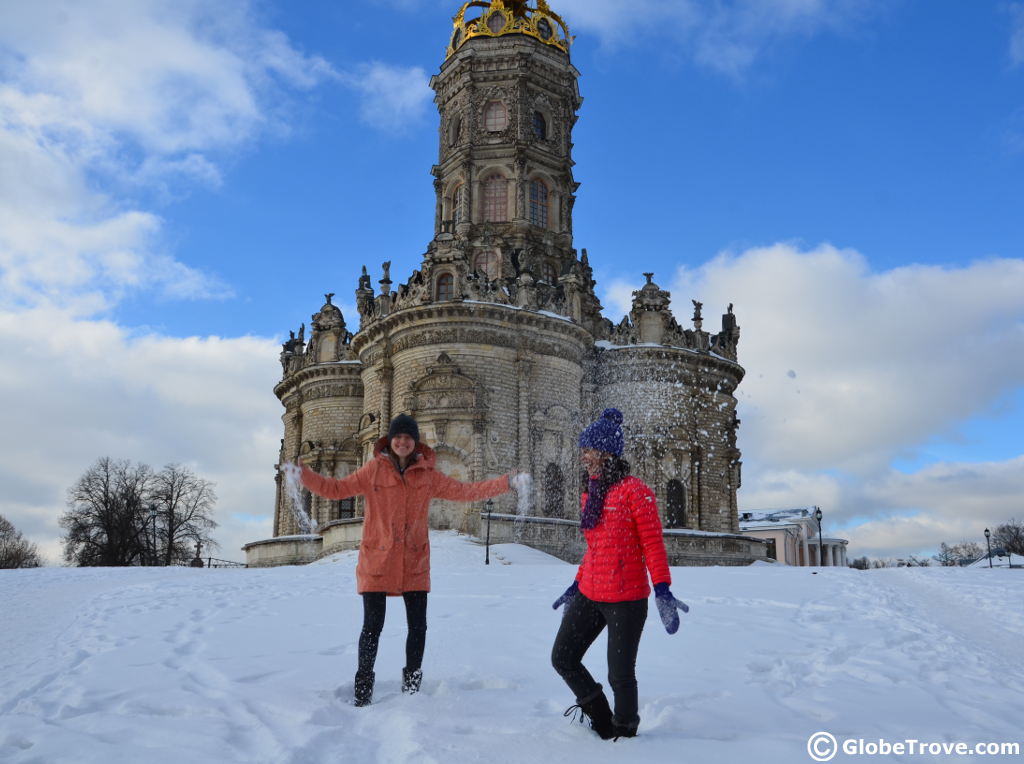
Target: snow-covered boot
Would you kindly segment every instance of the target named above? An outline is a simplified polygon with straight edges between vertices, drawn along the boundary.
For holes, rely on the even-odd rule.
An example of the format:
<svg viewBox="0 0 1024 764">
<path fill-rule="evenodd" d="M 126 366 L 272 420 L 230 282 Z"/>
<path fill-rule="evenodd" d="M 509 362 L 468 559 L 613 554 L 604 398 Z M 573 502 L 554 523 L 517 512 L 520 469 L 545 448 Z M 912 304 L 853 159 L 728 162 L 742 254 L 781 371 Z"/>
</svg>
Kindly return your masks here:
<svg viewBox="0 0 1024 764">
<path fill-rule="evenodd" d="M 574 713 L 577 708 L 582 712 L 584 718 L 588 718 L 592 729 L 597 734 L 605 741 L 614 737 L 612 714 L 609 704 L 602 687 L 598 685 L 596 690 L 585 698 L 577 699 L 577 705 L 569 708 L 564 715 L 569 716 Z"/>
<path fill-rule="evenodd" d="M 402 693 L 411 694 L 417 693 L 420 689 L 422 678 L 422 669 L 415 669 L 411 670 L 407 668 L 403 668 L 402 673 Z"/>
<path fill-rule="evenodd" d="M 372 699 L 375 679 L 375 674 L 371 671 L 357 671 L 355 678 L 354 695 L 354 705 L 359 707 L 369 705 Z"/>
</svg>

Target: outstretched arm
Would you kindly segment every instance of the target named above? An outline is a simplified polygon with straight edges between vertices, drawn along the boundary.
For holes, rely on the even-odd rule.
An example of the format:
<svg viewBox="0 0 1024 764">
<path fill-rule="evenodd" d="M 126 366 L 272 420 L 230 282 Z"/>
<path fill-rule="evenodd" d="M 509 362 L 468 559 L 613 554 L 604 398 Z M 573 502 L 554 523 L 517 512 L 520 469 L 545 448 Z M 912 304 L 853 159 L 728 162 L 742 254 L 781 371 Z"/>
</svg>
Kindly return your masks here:
<svg viewBox="0 0 1024 764">
<path fill-rule="evenodd" d="M 447 476 L 440 472 L 435 472 L 432 492 L 433 498 L 438 498 L 457 501 L 475 501 L 490 498 L 509 491 L 509 476 L 505 475 L 489 480 L 472 483 L 462 483 Z"/>
<path fill-rule="evenodd" d="M 303 463 L 301 480 L 304 486 L 313 493 L 331 500 L 340 500 L 366 493 L 365 482 L 365 473 L 366 465 L 345 478 L 339 479 L 325 477 L 315 472 Z"/>
</svg>

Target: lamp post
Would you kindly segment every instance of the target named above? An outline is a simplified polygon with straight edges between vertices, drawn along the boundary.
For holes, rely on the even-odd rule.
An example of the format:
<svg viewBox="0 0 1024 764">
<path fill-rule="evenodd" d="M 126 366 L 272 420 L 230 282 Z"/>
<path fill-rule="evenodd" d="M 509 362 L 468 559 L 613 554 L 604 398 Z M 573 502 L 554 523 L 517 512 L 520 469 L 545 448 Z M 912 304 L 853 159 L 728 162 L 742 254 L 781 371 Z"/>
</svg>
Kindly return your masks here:
<svg viewBox="0 0 1024 764">
<path fill-rule="evenodd" d="M 819 506 L 817 507 L 814 514 L 818 527 L 819 549 L 819 566 L 824 566 L 823 553 L 822 530 L 822 526 L 821 526 L 823 514 Z"/>
<path fill-rule="evenodd" d="M 991 553 L 991 547 L 990 540 L 991 532 L 987 527 L 984 531 L 985 536 L 987 545 L 987 553 L 990 569 L 994 566 L 992 564 Z"/>
<path fill-rule="evenodd" d="M 493 500 L 488 499 L 486 503 L 487 509 L 487 524 L 486 529 L 485 552 L 485 564 L 489 566 L 489 547 L 490 525 L 493 506 Z"/>
</svg>

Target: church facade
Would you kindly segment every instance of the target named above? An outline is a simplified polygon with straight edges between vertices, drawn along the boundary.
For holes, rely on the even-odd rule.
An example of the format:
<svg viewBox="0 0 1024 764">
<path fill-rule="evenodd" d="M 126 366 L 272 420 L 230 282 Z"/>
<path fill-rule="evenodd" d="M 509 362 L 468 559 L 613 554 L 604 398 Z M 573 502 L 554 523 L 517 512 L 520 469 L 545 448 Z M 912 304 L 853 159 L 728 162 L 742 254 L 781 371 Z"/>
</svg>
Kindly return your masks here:
<svg viewBox="0 0 1024 764">
<path fill-rule="evenodd" d="M 730 304 L 717 331 L 706 331 L 700 302 L 687 304 L 685 324 L 672 312 L 670 296 L 646 273 L 646 284 L 634 294 L 631 312 L 616 324 L 603 316 L 586 250 L 573 247 L 573 207 L 578 187 L 573 175 L 572 130 L 582 103 L 570 54 L 571 37 L 563 20 L 543 1 L 467 2 L 455 17 L 446 57 L 432 83 L 440 119 L 438 161 L 432 170 L 436 195 L 434 234 L 418 268 L 395 286 L 387 262 L 375 278 L 364 268 L 355 291 L 359 326 L 352 326 L 327 294 L 325 304 L 282 347 L 283 377 L 274 390 L 284 407 L 280 462 L 301 461 L 323 474 L 342 478 L 364 464 L 392 417 L 405 411 L 418 419 L 422 439 L 438 452 L 438 468 L 460 480 L 482 480 L 516 468 L 534 475 L 530 514 L 539 518 L 578 518 L 581 475 L 577 445 L 578 432 L 608 406 L 624 412 L 627 458 L 636 474 L 654 489 L 665 528 L 738 535 L 737 490 L 742 482 L 735 391 L 745 374 L 736 357 L 740 331 Z M 478 533 L 482 507 L 433 502 L 431 526 Z M 361 516 L 361 501 L 334 502 L 306 494 L 306 510 L 320 526 Z M 275 538 L 301 532 L 278 473 L 274 525 Z M 494 512 L 515 513 L 515 494 L 495 499 Z"/>
</svg>

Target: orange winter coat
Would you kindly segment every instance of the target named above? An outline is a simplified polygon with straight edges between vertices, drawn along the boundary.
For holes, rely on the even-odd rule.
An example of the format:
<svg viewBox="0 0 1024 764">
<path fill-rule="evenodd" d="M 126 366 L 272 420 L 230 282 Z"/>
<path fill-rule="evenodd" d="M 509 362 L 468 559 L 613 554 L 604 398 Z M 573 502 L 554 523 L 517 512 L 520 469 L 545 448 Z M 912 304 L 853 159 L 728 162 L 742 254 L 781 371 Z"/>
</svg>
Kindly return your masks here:
<svg viewBox="0 0 1024 764">
<path fill-rule="evenodd" d="M 643 482 L 634 476 L 628 476 L 608 490 L 599 522 L 594 528 L 582 531 L 588 546 L 576 577 L 580 591 L 589 599 L 599 602 L 619 602 L 645 599 L 649 596 L 648 572 L 653 583 L 672 583 L 654 492 Z M 587 497 L 584 492 L 581 506 L 585 506 Z"/>
<path fill-rule="evenodd" d="M 430 591 L 428 519 L 429 502 L 434 498 L 461 501 L 473 501 L 493 497 L 509 490 L 508 475 L 476 483 L 461 483 L 435 470 L 436 456 L 432 449 L 420 443 L 403 475 L 384 449 L 389 441 L 386 437 L 377 441 L 374 451 L 374 458 L 343 480 L 324 477 L 302 465 L 302 482 L 311 492 L 332 500 L 339 500 L 359 495 L 365 496 L 365 513 L 362 538 L 356 571 L 358 593 L 379 592 L 396 595 L 406 591 Z"/>
</svg>

